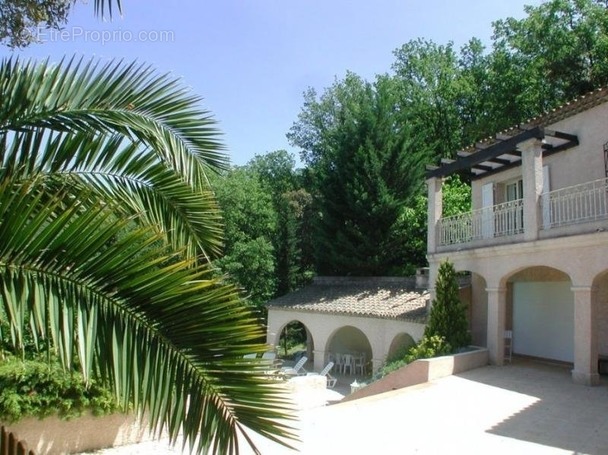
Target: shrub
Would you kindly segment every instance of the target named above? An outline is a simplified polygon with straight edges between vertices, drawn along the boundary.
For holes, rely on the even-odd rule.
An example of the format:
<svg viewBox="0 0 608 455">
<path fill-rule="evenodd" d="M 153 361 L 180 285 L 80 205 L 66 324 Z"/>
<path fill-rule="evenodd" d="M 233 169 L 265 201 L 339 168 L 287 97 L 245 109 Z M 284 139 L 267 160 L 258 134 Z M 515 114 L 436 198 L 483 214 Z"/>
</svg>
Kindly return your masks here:
<svg viewBox="0 0 608 455">
<path fill-rule="evenodd" d="M 470 344 L 471 339 L 468 327 L 468 322 L 466 312 L 466 306 L 460 301 L 459 294 L 458 284 L 454 267 L 450 262 L 446 261 L 440 265 L 435 286 L 436 292 L 436 298 L 433 302 L 427 325 L 423 336 L 427 338 L 438 336 L 443 338 L 455 351 Z"/>
<path fill-rule="evenodd" d="M 93 381 L 87 386 L 82 375 L 76 372 L 65 371 L 57 362 L 50 362 L 46 360 L 23 360 L 12 357 L 8 357 L 0 363 L 0 420 L 8 422 L 14 422 L 26 417 L 35 417 L 42 418 L 50 415 L 56 414 L 65 419 L 76 417 L 88 410 L 95 415 L 102 415 L 118 411 L 119 407 L 109 389 L 100 384 Z"/>
<path fill-rule="evenodd" d="M 452 347 L 446 342 L 444 338 L 437 336 L 424 337 L 415 346 L 410 346 L 402 356 L 393 360 L 388 360 L 386 364 L 373 376 L 372 381 L 377 380 L 402 367 L 416 360 L 436 357 L 452 353 Z"/>
<path fill-rule="evenodd" d="M 408 364 L 419 359 L 424 359 L 447 355 L 453 352 L 450 344 L 446 342 L 444 338 L 436 335 L 428 337 L 423 337 L 418 344 L 411 347 L 404 359 L 406 364 Z"/>
</svg>

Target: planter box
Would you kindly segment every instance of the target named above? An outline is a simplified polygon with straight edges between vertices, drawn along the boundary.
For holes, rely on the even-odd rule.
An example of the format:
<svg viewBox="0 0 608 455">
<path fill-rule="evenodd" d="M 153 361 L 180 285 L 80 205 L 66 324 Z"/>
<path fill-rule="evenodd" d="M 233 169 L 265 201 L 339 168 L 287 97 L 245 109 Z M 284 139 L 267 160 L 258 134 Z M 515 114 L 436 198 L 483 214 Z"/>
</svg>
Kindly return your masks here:
<svg viewBox="0 0 608 455">
<path fill-rule="evenodd" d="M 487 365 L 489 361 L 488 352 L 487 348 L 476 347 L 469 351 L 456 354 L 428 359 L 417 360 L 389 374 L 381 379 L 366 386 L 345 397 L 342 402 L 374 395 L 402 388 L 427 382 L 436 379 L 465 371 Z"/>
<path fill-rule="evenodd" d="M 98 417 L 86 414 L 80 417 L 68 420 L 63 420 L 55 416 L 51 416 L 43 419 L 31 418 L 26 418 L 12 424 L 1 423 L 6 429 L 16 434 L 20 440 L 25 441 L 29 449 L 34 451 L 38 455 L 50 455 L 90 451 L 109 447 L 135 443 L 154 439 L 148 430 L 148 421 L 142 421 L 132 414 L 115 414 Z"/>
</svg>

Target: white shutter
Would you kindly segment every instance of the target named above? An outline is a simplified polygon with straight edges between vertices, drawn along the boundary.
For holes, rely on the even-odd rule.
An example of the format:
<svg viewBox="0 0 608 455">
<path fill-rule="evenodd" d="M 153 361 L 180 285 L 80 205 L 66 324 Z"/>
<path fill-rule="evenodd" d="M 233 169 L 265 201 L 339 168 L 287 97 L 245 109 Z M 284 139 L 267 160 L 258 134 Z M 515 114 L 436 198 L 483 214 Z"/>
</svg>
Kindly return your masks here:
<svg viewBox="0 0 608 455">
<path fill-rule="evenodd" d="M 482 186 L 482 238 L 492 238 L 494 235 L 494 215 L 493 211 L 494 201 L 494 183 L 487 183 Z"/>
<path fill-rule="evenodd" d="M 543 169 L 543 188 L 541 196 L 542 211 L 543 229 L 549 229 L 551 225 L 551 212 L 549 192 L 550 192 L 550 183 L 549 166 L 544 164 Z"/>
</svg>

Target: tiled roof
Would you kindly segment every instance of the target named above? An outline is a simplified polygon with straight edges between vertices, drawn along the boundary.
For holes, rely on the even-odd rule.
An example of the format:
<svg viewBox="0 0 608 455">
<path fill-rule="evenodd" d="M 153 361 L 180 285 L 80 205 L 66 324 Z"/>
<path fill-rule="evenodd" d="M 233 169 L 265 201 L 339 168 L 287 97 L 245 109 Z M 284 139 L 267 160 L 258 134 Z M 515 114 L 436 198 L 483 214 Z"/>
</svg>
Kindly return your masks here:
<svg viewBox="0 0 608 455">
<path fill-rule="evenodd" d="M 426 322 L 426 306 L 429 295 L 427 290 L 414 290 L 414 284 L 411 279 L 386 277 L 374 278 L 319 277 L 310 285 L 269 302 L 267 306 L 269 310 L 273 308 L 287 310 L 322 313 L 405 320 L 416 322 Z"/>
</svg>

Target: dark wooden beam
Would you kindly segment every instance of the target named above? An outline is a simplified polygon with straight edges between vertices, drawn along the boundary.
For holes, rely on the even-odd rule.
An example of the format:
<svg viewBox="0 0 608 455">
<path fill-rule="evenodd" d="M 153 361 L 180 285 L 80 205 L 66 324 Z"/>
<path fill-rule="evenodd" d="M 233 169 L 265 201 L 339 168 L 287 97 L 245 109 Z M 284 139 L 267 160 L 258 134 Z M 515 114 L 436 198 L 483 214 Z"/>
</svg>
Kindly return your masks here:
<svg viewBox="0 0 608 455">
<path fill-rule="evenodd" d="M 470 169 L 484 162 L 505 154 L 509 154 L 515 150 L 520 143 L 533 138 L 540 139 L 544 139 L 544 134 L 543 127 L 537 127 L 524 131 L 510 138 L 495 144 L 478 152 L 458 160 L 453 163 L 442 166 L 438 169 L 427 172 L 427 178 L 446 176 L 466 169 Z"/>
<path fill-rule="evenodd" d="M 476 164 L 470 169 L 476 169 L 481 170 L 485 172 L 490 172 L 496 169 L 490 166 L 480 164 Z"/>
</svg>

